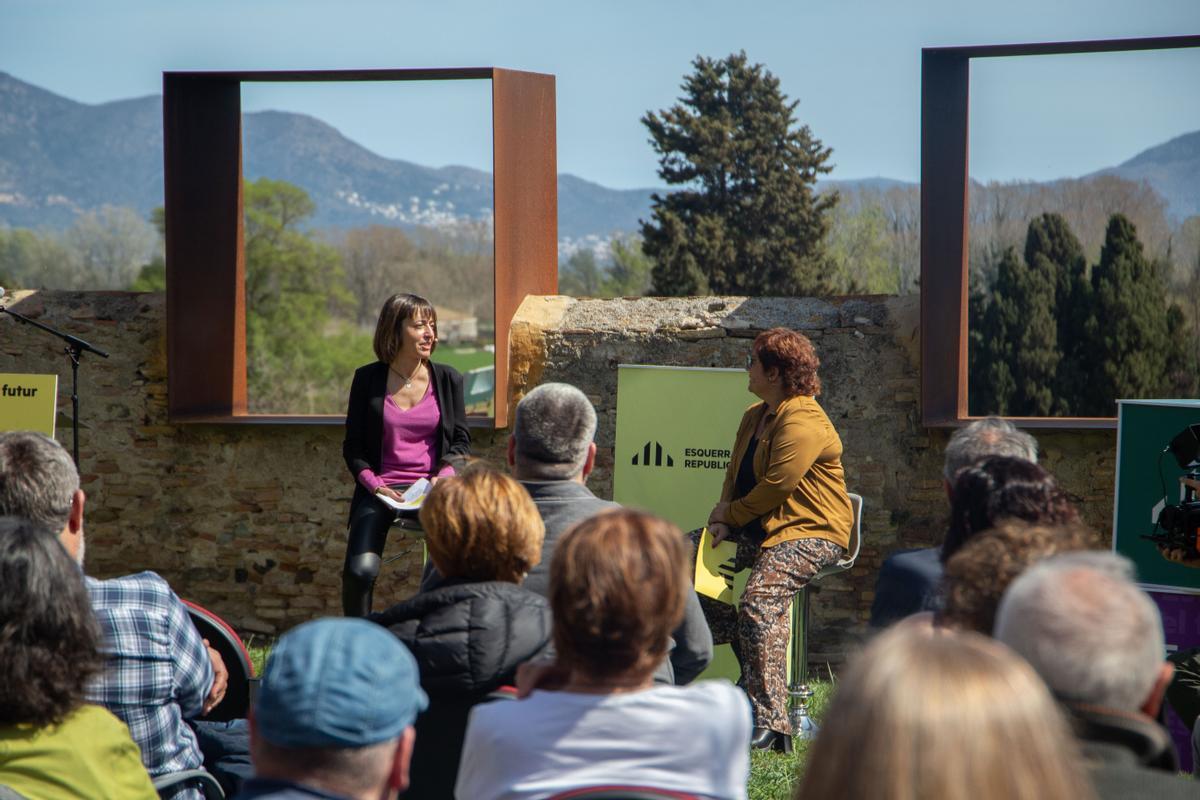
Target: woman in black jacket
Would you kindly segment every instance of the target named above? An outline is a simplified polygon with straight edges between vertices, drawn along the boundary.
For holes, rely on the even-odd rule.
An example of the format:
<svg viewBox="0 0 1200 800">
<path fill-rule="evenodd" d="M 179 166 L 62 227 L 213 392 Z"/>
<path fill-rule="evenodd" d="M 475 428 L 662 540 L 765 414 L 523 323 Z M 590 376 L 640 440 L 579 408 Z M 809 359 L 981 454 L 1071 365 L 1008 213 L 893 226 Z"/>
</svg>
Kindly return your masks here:
<svg viewBox="0 0 1200 800">
<path fill-rule="evenodd" d="M 473 466 L 454 479 L 436 485 L 420 510 L 430 558 L 445 580 L 436 588 L 419 594 L 370 618 L 390 629 L 410 650 L 418 662 L 422 687 L 429 698 L 429 708 L 416 720 L 416 740 L 406 798 L 452 798 L 469 711 L 499 687 L 514 684 L 517 665 L 547 652 L 551 638 L 551 613 L 546 599 L 519 586 L 530 569 L 540 561 L 544 532 L 542 519 L 526 490 L 510 477 L 481 466 Z"/>
<path fill-rule="evenodd" d="M 436 479 L 455 473 L 450 459 L 470 454 L 470 436 L 466 421 L 461 374 L 452 368 L 429 360 L 437 344 L 437 318 L 435 308 L 423 297 L 398 293 L 383 303 L 373 341 L 377 361 L 356 370 L 349 394 L 343 456 L 356 485 L 350 509 L 348 543 L 343 573 L 343 608 L 346 616 L 363 616 L 370 612 L 372 590 L 380 568 L 381 556 L 394 513 L 378 496 L 399 500 L 402 491 L 420 478 Z"/>
</svg>

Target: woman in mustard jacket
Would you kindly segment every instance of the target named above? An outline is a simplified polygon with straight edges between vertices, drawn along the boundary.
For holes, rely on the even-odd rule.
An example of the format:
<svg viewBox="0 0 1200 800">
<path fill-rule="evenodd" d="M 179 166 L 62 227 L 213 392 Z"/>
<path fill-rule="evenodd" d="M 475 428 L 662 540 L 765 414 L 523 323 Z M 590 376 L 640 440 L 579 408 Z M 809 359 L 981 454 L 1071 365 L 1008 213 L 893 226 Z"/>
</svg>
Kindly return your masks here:
<svg viewBox="0 0 1200 800">
<path fill-rule="evenodd" d="M 823 568 L 837 561 L 846 553 L 853 515 L 844 480 L 841 439 L 815 398 L 820 391 L 819 361 L 809 339 L 787 328 L 774 328 L 757 336 L 747 363 L 749 390 L 763 400 L 746 410 L 738 430 L 719 501 L 710 513 L 709 530 L 715 543 L 731 537 L 738 541 L 737 569 L 750 565 L 751 573 L 738 608 L 734 640 L 741 664 L 743 683 L 755 713 L 752 748 L 791 750 L 791 728 L 787 712 L 786 663 L 789 628 L 789 607 L 795 593 Z"/>
</svg>

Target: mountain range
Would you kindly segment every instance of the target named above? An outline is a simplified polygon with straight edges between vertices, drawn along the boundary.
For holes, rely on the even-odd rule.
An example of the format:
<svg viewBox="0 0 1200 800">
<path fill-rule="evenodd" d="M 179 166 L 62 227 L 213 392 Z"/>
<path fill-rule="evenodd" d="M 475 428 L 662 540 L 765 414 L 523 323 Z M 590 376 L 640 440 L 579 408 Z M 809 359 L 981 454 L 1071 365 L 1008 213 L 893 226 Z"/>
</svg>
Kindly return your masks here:
<svg viewBox="0 0 1200 800">
<path fill-rule="evenodd" d="M 162 103 L 159 95 L 89 105 L 78 103 L 0 72 L 0 225 L 41 228 L 67 228 L 78 214 L 105 204 L 131 207 L 145 214 L 163 202 Z M 491 213 L 492 177 L 489 172 L 458 166 L 434 168 L 374 154 L 316 118 L 298 113 L 263 111 L 243 115 L 244 172 L 248 179 L 266 176 L 295 183 L 308 191 L 318 206 L 313 226 L 361 226 L 373 223 L 434 226 L 464 219 L 488 219 Z M 566 173 L 558 177 L 560 250 L 601 243 L 615 233 L 637 231 L 639 219 L 649 216 L 651 189 L 614 190 Z M 1104 172 L 1148 182 L 1166 198 L 1170 215 L 1177 219 L 1200 212 L 1200 130 L 1153 147 Z M 885 187 L 903 182 L 874 178 L 855 181 L 826 181 L 824 187 Z"/>
</svg>

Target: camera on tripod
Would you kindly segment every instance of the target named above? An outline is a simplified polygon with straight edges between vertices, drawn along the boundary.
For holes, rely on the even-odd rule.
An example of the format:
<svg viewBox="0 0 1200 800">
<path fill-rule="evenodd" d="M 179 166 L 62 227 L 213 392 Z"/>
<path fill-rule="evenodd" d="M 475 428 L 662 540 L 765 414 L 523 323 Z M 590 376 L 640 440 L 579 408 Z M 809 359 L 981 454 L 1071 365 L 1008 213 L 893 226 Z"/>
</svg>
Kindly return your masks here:
<svg viewBox="0 0 1200 800">
<path fill-rule="evenodd" d="M 1189 471 L 1181 481 L 1184 487 L 1181 502 L 1177 505 L 1167 505 L 1160 511 L 1152 533 L 1142 537 L 1169 551 L 1180 551 L 1185 560 L 1200 559 L 1200 498 L 1197 493 L 1200 483 L 1200 424 L 1192 424 L 1175 436 L 1164 452 L 1171 452 L 1181 469 Z"/>
</svg>

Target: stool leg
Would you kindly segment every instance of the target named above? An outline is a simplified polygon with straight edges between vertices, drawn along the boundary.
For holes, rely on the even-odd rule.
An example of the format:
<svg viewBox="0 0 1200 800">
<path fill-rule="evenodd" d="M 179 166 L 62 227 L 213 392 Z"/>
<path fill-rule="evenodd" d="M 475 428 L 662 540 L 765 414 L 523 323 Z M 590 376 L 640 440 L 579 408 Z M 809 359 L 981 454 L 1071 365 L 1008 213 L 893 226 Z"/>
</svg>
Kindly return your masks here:
<svg viewBox="0 0 1200 800">
<path fill-rule="evenodd" d="M 807 638 L 809 622 L 809 586 L 804 586 L 794 598 L 792 608 L 792 635 L 791 642 L 792 680 L 789 689 L 789 695 L 791 703 L 790 716 L 793 740 L 808 740 L 815 737 L 818 727 L 809 714 L 808 701 L 814 694 L 807 683 L 808 667 Z"/>
</svg>

